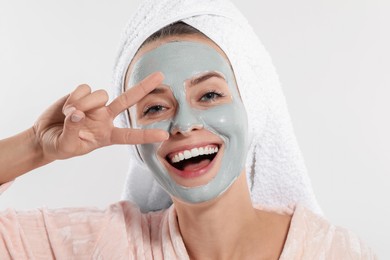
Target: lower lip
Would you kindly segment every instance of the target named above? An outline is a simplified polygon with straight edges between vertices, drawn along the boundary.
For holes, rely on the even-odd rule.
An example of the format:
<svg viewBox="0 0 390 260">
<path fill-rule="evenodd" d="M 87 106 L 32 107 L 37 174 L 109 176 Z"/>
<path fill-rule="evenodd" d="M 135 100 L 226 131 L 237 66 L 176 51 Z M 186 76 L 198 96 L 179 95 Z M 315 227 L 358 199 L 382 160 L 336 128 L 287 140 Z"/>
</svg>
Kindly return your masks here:
<svg viewBox="0 0 390 260">
<path fill-rule="evenodd" d="M 205 174 L 212 168 L 216 161 L 218 156 L 219 156 L 221 149 L 219 149 L 216 155 L 210 163 L 206 166 L 197 170 L 193 171 L 185 171 L 179 170 L 166 161 L 167 166 L 169 171 L 174 173 L 178 175 L 183 178 L 189 179 L 191 178 L 195 178 L 201 176 Z"/>
</svg>

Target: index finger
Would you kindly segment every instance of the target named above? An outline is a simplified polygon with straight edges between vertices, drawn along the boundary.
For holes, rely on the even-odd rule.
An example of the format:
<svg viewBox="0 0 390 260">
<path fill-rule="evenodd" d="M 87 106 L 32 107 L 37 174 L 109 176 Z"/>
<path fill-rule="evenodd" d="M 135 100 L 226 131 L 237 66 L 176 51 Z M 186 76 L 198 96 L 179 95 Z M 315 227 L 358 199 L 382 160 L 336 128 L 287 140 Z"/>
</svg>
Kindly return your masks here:
<svg viewBox="0 0 390 260">
<path fill-rule="evenodd" d="M 151 74 L 144 79 L 133 87 L 126 91 L 122 94 L 113 100 L 108 106 L 114 117 L 115 117 L 123 111 L 128 108 L 135 104 L 145 96 L 152 91 L 159 85 L 162 83 L 164 76 L 161 72 L 156 72 Z"/>
<path fill-rule="evenodd" d="M 159 129 L 138 129 L 118 128 L 113 128 L 111 138 L 111 144 L 137 144 L 152 143 L 166 141 L 169 137 L 169 133 L 163 130 Z"/>
</svg>

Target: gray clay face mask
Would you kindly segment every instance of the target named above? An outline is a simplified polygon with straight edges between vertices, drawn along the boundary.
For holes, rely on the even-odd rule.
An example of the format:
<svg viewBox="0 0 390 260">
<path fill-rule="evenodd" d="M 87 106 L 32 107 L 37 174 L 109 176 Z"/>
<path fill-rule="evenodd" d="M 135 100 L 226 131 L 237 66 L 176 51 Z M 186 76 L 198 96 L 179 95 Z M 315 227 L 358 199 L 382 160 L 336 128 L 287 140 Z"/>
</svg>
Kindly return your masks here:
<svg viewBox="0 0 390 260">
<path fill-rule="evenodd" d="M 129 80 L 129 86 L 133 86 L 150 74 L 160 70 L 165 76 L 163 84 L 170 88 L 177 103 L 177 108 L 174 115 L 166 119 L 148 124 L 139 125 L 135 122 L 133 127 L 144 129 L 163 129 L 172 134 L 174 129 L 180 132 L 192 131 L 194 127 L 202 128 L 217 136 L 222 141 L 224 149 L 219 151 L 222 155 L 220 166 L 216 175 L 203 185 L 192 187 L 186 187 L 178 184 L 170 175 L 167 169 L 157 156 L 161 143 L 137 145 L 137 147 L 142 158 L 149 168 L 158 182 L 171 196 L 188 203 L 198 203 L 212 200 L 220 195 L 228 189 L 241 173 L 245 166 L 246 155 L 248 147 L 247 128 L 247 118 L 245 109 L 238 92 L 233 72 L 227 60 L 212 47 L 198 42 L 181 41 L 166 43 L 144 54 L 134 65 Z M 209 72 L 217 72 L 225 78 L 232 98 L 231 102 L 204 109 L 195 108 L 191 105 L 186 96 L 185 82 L 197 75 Z M 178 155 L 174 160 L 183 159 Z"/>
</svg>

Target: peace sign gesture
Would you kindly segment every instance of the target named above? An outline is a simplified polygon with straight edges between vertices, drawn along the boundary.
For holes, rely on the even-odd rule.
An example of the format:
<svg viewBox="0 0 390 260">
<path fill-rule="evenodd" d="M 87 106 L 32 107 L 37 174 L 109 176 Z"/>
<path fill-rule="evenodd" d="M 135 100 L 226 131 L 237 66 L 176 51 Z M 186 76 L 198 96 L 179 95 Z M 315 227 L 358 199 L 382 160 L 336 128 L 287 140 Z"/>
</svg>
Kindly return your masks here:
<svg viewBox="0 0 390 260">
<path fill-rule="evenodd" d="M 48 160 L 64 159 L 85 154 L 90 152 L 98 148 L 115 144 L 136 144 L 156 142 L 160 142 L 167 139 L 170 135 L 165 131 L 152 129 L 148 130 L 121 128 L 115 127 L 113 123 L 114 118 L 126 109 L 135 104 L 147 94 L 157 87 L 163 81 L 163 73 L 156 72 L 150 75 L 138 84 L 125 92 L 107 105 L 108 97 L 106 91 L 102 90 L 91 92 L 89 85 L 81 85 L 69 95 L 61 99 L 54 104 L 41 115 L 35 124 L 34 128 L 37 140 L 43 151 L 44 157 Z"/>
</svg>

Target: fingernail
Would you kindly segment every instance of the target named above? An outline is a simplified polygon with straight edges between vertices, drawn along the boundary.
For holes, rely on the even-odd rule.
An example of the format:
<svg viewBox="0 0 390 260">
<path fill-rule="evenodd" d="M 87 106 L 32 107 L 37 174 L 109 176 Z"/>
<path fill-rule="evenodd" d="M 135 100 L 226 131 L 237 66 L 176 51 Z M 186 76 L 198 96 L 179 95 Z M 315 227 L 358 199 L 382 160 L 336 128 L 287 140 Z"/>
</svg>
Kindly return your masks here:
<svg viewBox="0 0 390 260">
<path fill-rule="evenodd" d="M 164 140 L 168 140 L 170 135 L 169 134 L 167 131 L 165 134 Z"/>
<path fill-rule="evenodd" d="M 77 109 L 74 107 L 66 107 L 63 112 L 65 116 L 67 116 L 71 113 Z"/>
<path fill-rule="evenodd" d="M 76 123 L 80 121 L 82 118 L 82 116 L 75 114 L 74 113 L 71 117 L 71 121 Z"/>
</svg>

